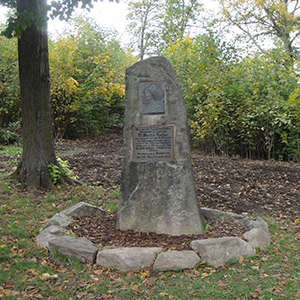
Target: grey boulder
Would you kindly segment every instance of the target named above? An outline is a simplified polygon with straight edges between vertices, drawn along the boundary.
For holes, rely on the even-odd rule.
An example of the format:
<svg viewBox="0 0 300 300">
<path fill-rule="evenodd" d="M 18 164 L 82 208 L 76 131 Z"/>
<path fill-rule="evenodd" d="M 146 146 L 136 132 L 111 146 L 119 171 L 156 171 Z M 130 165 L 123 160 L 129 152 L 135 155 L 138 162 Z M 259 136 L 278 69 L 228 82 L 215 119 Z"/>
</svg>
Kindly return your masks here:
<svg viewBox="0 0 300 300">
<path fill-rule="evenodd" d="M 269 234 L 264 230 L 260 228 L 255 228 L 251 230 L 245 233 L 244 232 L 243 238 L 254 248 L 259 247 L 262 249 L 263 249 L 271 243 L 271 240 Z"/>
<path fill-rule="evenodd" d="M 204 217 L 207 221 L 214 220 L 222 221 L 220 220 L 227 221 L 231 221 L 243 219 L 244 217 L 238 214 L 230 212 L 222 211 L 220 210 L 203 207 L 201 207 L 201 211 Z"/>
<path fill-rule="evenodd" d="M 270 234 L 269 231 L 268 224 L 263 218 L 259 217 L 254 218 L 252 217 L 243 217 L 245 218 L 235 221 L 235 223 L 247 226 L 249 229 L 260 228 L 262 229 L 269 234 Z"/>
<path fill-rule="evenodd" d="M 39 246 L 44 247 L 48 247 L 48 243 L 50 239 L 54 238 L 54 237 L 67 235 L 67 230 L 59 226 L 53 225 L 51 225 L 42 231 L 36 236 L 36 240 Z"/>
<path fill-rule="evenodd" d="M 246 242 L 238 238 L 234 237 L 224 237 L 222 238 L 218 238 L 202 240 L 198 240 L 192 241 L 190 245 L 193 250 L 198 251 L 199 255 L 200 255 L 201 259 L 214 266 L 224 266 L 230 259 L 234 259 L 238 260 L 242 256 L 246 257 L 255 255 L 255 250 Z"/>
<path fill-rule="evenodd" d="M 97 255 L 96 264 L 106 267 L 112 266 L 113 267 L 120 270 L 139 270 L 145 267 L 149 267 L 153 262 L 157 254 L 161 252 L 163 248 L 157 247 L 129 247 L 115 248 L 113 249 L 104 247 L 101 251 L 99 251 Z"/>
<path fill-rule="evenodd" d="M 173 250 L 175 251 L 171 251 L 160 253 L 157 257 L 154 264 L 153 269 L 153 270 L 162 271 L 172 270 L 185 269 L 193 269 L 198 262 L 200 262 L 200 259 L 198 255 L 193 251 L 179 251 Z"/>
<path fill-rule="evenodd" d="M 59 226 L 65 228 L 71 224 L 73 220 L 73 219 L 62 212 L 56 214 L 52 217 L 53 218 L 47 219 L 43 222 L 45 223 L 45 228 L 46 228 L 53 225 Z"/>
<path fill-rule="evenodd" d="M 101 215 L 105 214 L 105 211 L 102 209 L 98 207 L 88 204 L 84 202 L 80 202 L 75 205 L 63 211 L 64 214 L 71 217 L 74 216 L 84 217 L 85 216 L 92 216 Z"/>
<path fill-rule="evenodd" d="M 79 238 L 67 236 L 62 236 L 60 237 L 56 237 L 49 240 L 48 247 L 50 252 L 58 251 L 60 253 L 69 257 L 76 257 L 80 262 L 87 263 L 94 263 L 98 250 L 99 252 L 99 247 L 88 240 L 84 238 Z"/>
</svg>

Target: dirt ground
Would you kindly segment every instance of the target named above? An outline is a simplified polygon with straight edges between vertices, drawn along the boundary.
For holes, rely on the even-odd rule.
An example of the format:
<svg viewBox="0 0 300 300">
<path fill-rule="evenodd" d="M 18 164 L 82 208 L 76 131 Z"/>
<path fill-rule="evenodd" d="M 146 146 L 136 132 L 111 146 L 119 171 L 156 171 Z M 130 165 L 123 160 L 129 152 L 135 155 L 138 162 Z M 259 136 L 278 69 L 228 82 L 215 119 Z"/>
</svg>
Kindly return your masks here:
<svg viewBox="0 0 300 300">
<path fill-rule="evenodd" d="M 300 165 L 292 162 L 253 161 L 254 160 L 212 156 L 203 155 L 196 150 L 192 148 L 192 161 L 198 199 L 202 206 L 239 213 L 250 214 L 259 214 L 292 221 L 299 218 L 300 206 Z M 67 141 L 57 144 L 57 150 L 61 153 L 74 153 L 65 157 L 69 162 L 70 167 L 78 177 L 80 181 L 95 185 L 106 187 L 119 186 L 122 164 L 122 133 L 111 133 L 94 139 L 71 141 Z"/>
</svg>

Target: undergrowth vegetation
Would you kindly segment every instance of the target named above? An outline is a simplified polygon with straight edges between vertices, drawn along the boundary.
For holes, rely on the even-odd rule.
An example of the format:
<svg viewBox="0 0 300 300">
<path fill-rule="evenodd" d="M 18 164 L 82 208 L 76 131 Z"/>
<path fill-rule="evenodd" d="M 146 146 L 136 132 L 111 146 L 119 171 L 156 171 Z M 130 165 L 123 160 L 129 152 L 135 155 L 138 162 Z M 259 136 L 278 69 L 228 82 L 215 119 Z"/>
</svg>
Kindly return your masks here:
<svg viewBox="0 0 300 300">
<path fill-rule="evenodd" d="M 186 101 L 191 137 L 195 146 L 208 154 L 270 160 L 300 161 L 300 114 L 299 107 L 300 91 L 298 82 L 299 66 L 296 60 L 293 67 L 287 67 L 288 54 L 279 47 L 263 53 L 257 52 L 244 53 L 235 43 L 227 40 L 225 33 L 217 32 L 208 27 L 205 32 L 191 38 L 187 36 L 169 43 L 160 54 L 164 55 L 171 62 Z M 123 127 L 125 87 L 125 70 L 138 59 L 127 49 L 122 48 L 115 31 L 100 27 L 95 20 L 91 20 L 84 17 L 77 17 L 72 20 L 66 30 L 54 40 L 49 41 L 49 53 L 51 80 L 51 101 L 55 140 L 66 138 L 74 139 L 84 136 L 93 136 Z M 0 37 L 0 67 L 3 71 L 0 75 L 0 143 L 7 144 L 17 142 L 21 134 L 20 93 L 18 83 L 18 69 L 16 40 Z"/>
</svg>

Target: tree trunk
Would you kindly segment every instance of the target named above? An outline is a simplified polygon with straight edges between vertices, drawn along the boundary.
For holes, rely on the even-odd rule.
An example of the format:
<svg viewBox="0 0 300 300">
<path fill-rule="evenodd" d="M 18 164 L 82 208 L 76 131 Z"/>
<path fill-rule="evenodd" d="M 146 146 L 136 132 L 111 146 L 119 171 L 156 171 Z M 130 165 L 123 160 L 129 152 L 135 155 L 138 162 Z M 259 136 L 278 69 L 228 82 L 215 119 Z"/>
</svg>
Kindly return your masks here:
<svg viewBox="0 0 300 300">
<path fill-rule="evenodd" d="M 21 36 L 18 41 L 19 72 L 22 108 L 23 146 L 23 153 L 21 162 L 14 175 L 15 181 L 22 183 L 28 188 L 36 188 L 40 187 L 49 188 L 53 186 L 48 169 L 48 165 L 52 163 L 58 165 L 55 155 L 54 148 L 50 98 L 50 85 L 49 62 L 47 34 L 46 4 L 46 0 L 17 0 L 17 9 L 20 14 L 25 11 L 32 12 L 34 16 L 39 15 L 43 23 L 41 29 L 32 21 L 30 26 L 21 32 Z"/>
</svg>

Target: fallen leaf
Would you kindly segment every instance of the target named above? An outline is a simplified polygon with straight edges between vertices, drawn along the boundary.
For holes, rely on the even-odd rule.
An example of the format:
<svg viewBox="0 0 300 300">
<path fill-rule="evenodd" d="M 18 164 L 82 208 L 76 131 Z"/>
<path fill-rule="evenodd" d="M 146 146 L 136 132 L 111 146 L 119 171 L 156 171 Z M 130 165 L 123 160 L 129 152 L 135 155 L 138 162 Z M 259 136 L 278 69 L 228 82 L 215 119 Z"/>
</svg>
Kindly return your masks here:
<svg viewBox="0 0 300 300">
<path fill-rule="evenodd" d="M 40 275 L 40 271 L 35 269 L 29 269 L 28 271 L 34 275 Z"/>
<path fill-rule="evenodd" d="M 12 292 L 12 291 L 8 289 L 4 289 L 3 291 L 3 295 L 6 296 L 10 295 Z"/>
<path fill-rule="evenodd" d="M 239 261 L 240 264 L 243 264 L 245 260 L 243 256 L 240 256 Z"/>
<path fill-rule="evenodd" d="M 62 267 L 58 269 L 58 272 L 63 273 L 67 272 L 69 270 L 67 269 L 68 268 Z"/>
<path fill-rule="evenodd" d="M 58 275 L 54 274 L 56 275 L 51 275 L 48 273 L 43 273 L 43 274 L 39 276 L 41 280 L 45 281 L 46 280 L 53 280 L 58 279 Z"/>
<path fill-rule="evenodd" d="M 259 289 L 255 289 L 255 291 L 251 293 L 250 294 L 251 297 L 254 298 L 258 298 L 261 292 L 261 290 Z"/>
<path fill-rule="evenodd" d="M 151 281 L 147 280 L 146 279 L 143 283 L 146 288 L 152 287 L 153 285 L 153 283 Z"/>
<path fill-rule="evenodd" d="M 225 284 L 221 279 L 218 284 L 219 287 L 225 287 L 228 285 L 226 284 Z"/>
<path fill-rule="evenodd" d="M 139 287 L 138 285 L 133 285 L 129 288 L 132 290 L 137 291 Z"/>
<path fill-rule="evenodd" d="M 87 296 L 88 293 L 86 292 L 80 292 L 76 294 L 76 297 L 79 299 L 81 299 Z"/>
<path fill-rule="evenodd" d="M 144 279 L 150 276 L 150 273 L 148 272 L 142 272 L 140 273 L 143 279 Z"/>
<path fill-rule="evenodd" d="M 92 272 L 96 275 L 102 275 L 103 274 L 103 270 L 99 269 L 100 270 L 95 270 Z"/>
</svg>

